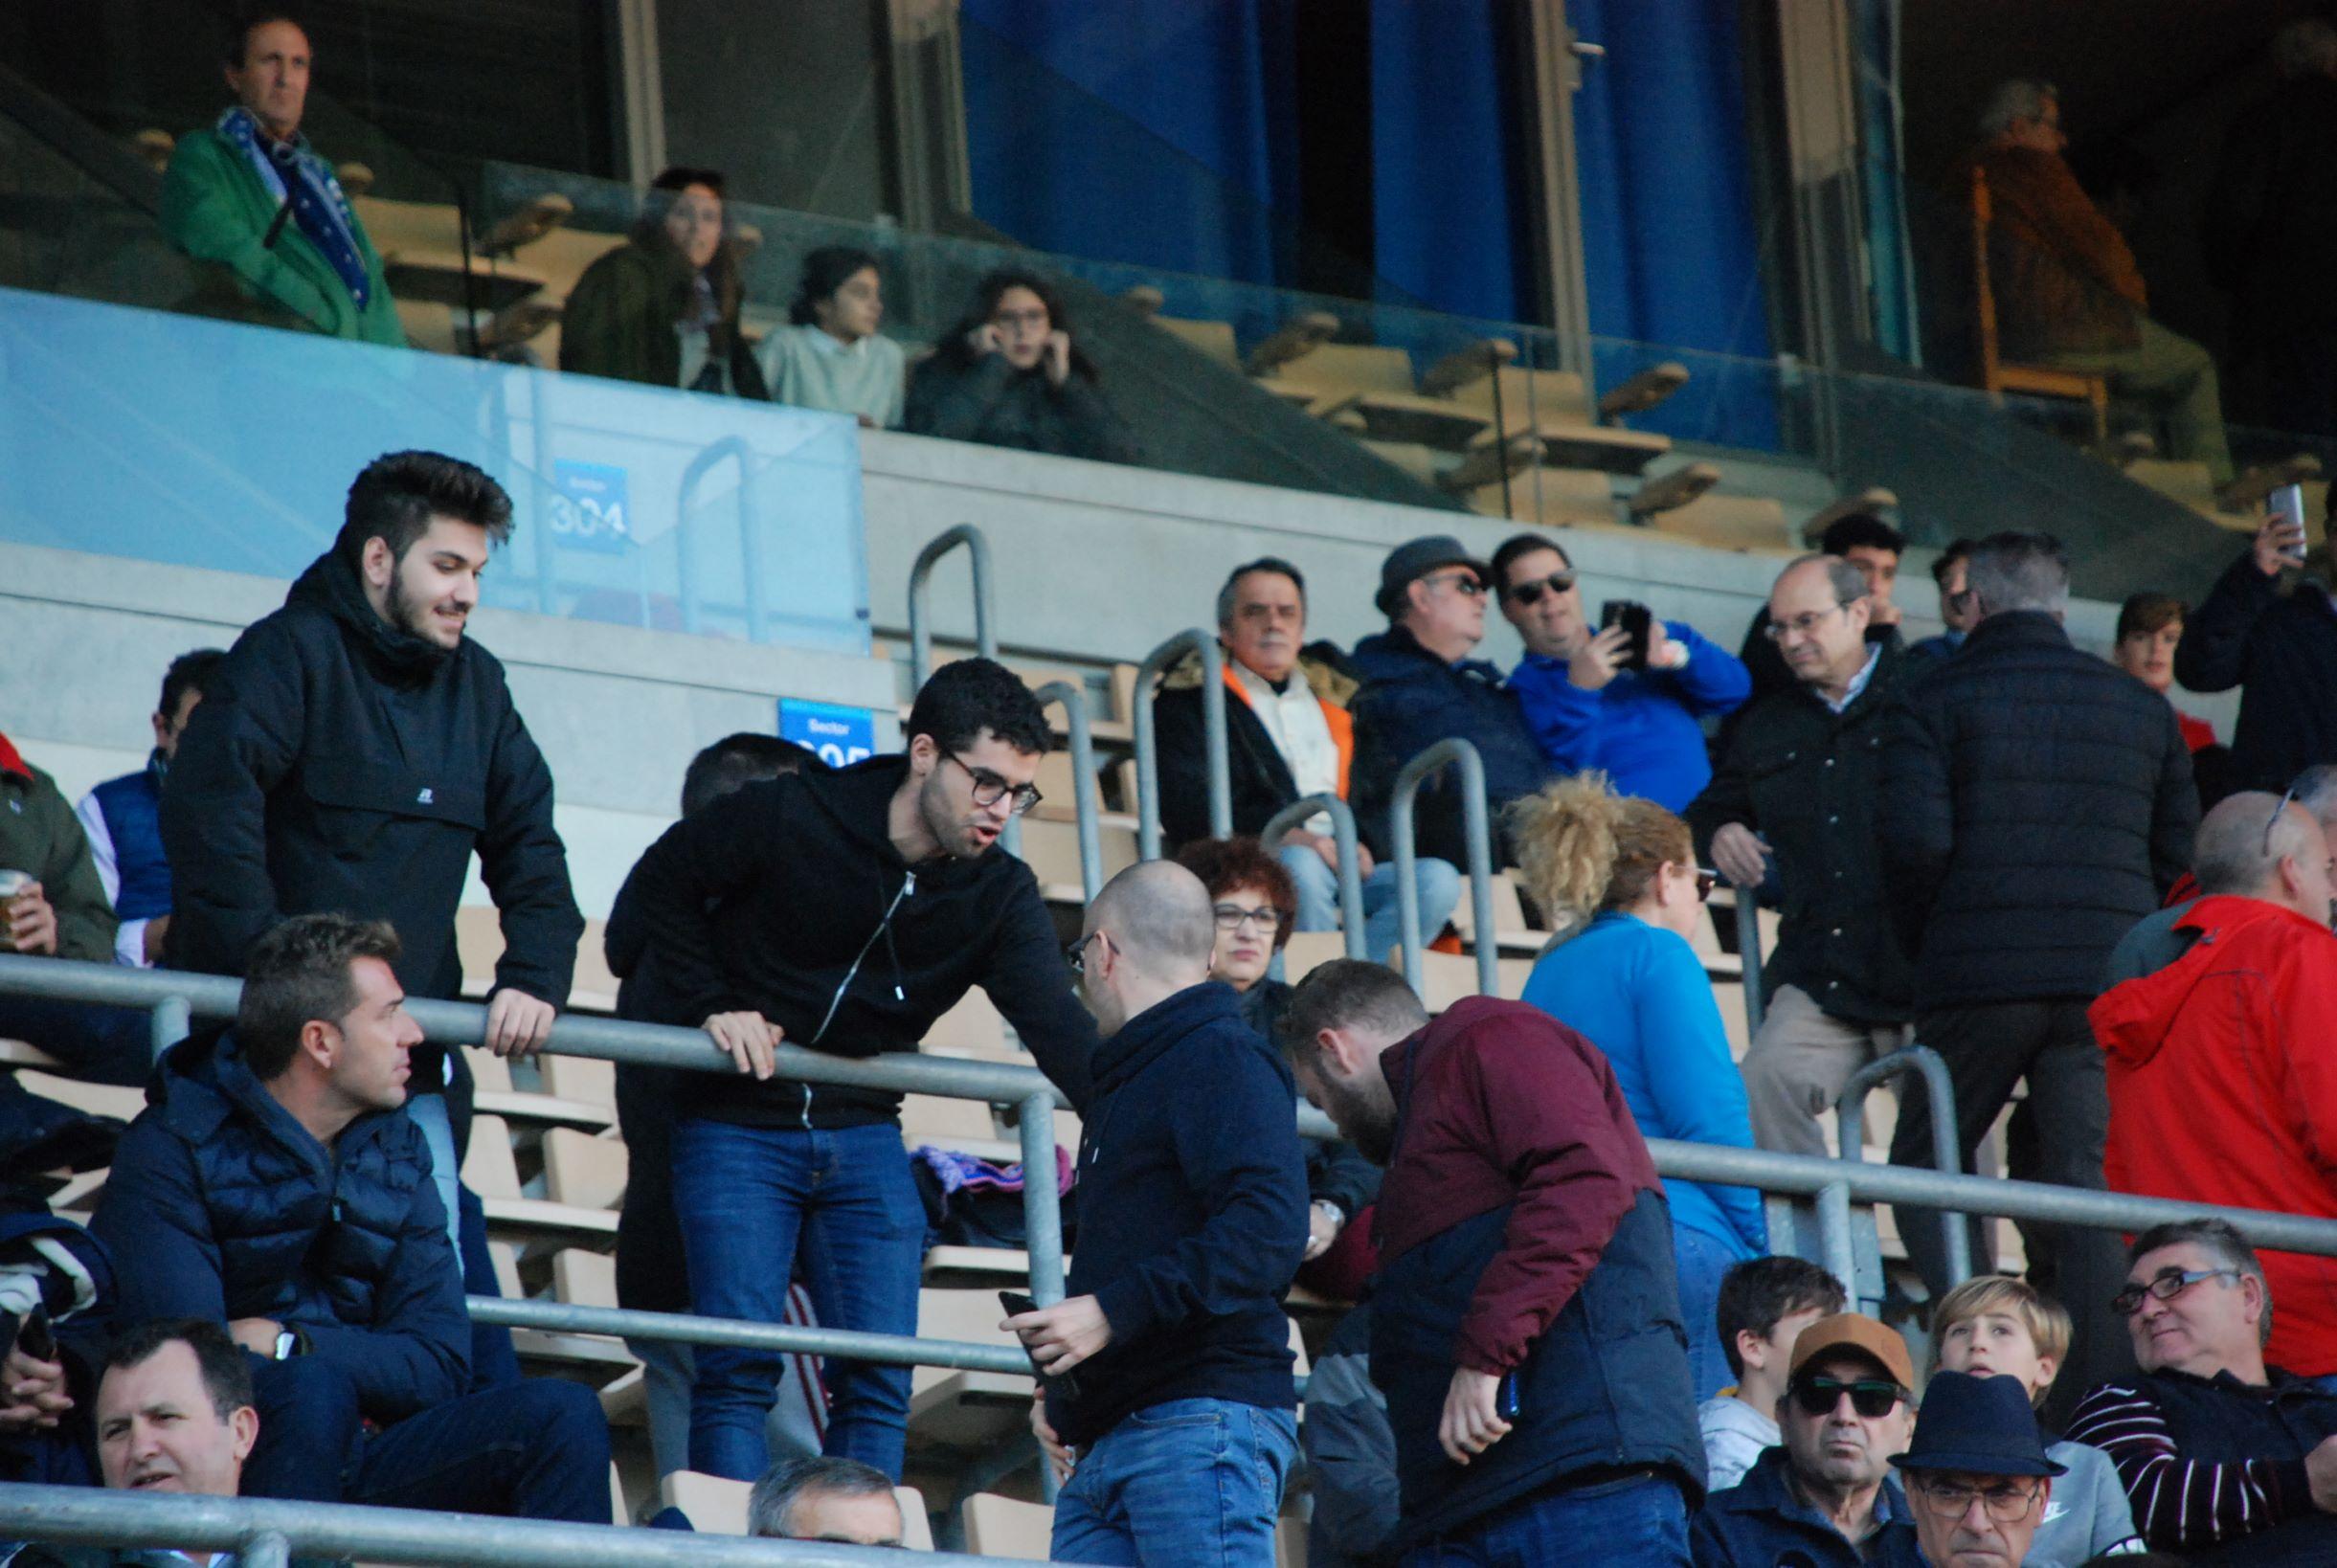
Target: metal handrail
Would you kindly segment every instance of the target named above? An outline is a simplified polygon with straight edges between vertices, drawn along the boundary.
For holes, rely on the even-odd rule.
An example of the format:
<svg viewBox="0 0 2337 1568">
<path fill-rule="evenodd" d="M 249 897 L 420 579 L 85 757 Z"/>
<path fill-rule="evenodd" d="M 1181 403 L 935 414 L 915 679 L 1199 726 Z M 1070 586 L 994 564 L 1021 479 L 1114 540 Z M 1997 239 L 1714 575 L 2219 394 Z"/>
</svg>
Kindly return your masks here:
<svg viewBox="0 0 2337 1568">
<path fill-rule="evenodd" d="M 1147 655 L 1135 672 L 1133 721 L 1135 760 L 1136 764 L 1139 858 L 1148 861 L 1159 858 L 1161 841 L 1157 756 L 1154 709 L 1158 680 L 1172 663 L 1188 653 L 1198 655 L 1202 664 L 1202 710 L 1206 753 L 1211 836 L 1222 839 L 1233 835 L 1223 656 L 1215 636 L 1198 627 L 1171 636 Z"/>
<path fill-rule="evenodd" d="M 1912 1073 L 1923 1080 L 1931 1127 L 1935 1168 L 1945 1175 L 1960 1174 L 1961 1161 L 1952 1080 L 1944 1062 L 1933 1049 L 1916 1043 L 1877 1059 L 1853 1074 L 1836 1102 L 1840 1158 L 1864 1162 L 1863 1126 L 1865 1103 L 1873 1089 L 1893 1079 Z M 1971 1276 L 1969 1242 L 1963 1214 L 1944 1209 L 1939 1214 L 1950 1286 L 1960 1284 Z"/>
<path fill-rule="evenodd" d="M 1090 720 L 1085 689 L 1068 681 L 1054 681 L 1038 687 L 1034 694 L 1042 705 L 1061 704 L 1066 713 L 1074 780 L 1074 801 L 1084 899 L 1090 904 L 1100 892 L 1103 881 L 1103 862 L 1100 837 L 1101 806 Z"/>
<path fill-rule="evenodd" d="M 775 1324 L 676 1312 L 606 1308 L 541 1300 L 472 1296 L 465 1298 L 472 1321 L 551 1333 L 737 1347 L 892 1365 L 923 1366 L 1032 1377 L 1031 1362 L 1022 1351 L 1006 1345 L 895 1335 L 820 1326 Z"/>
<path fill-rule="evenodd" d="M 994 660 L 998 658 L 992 564 L 986 536 L 978 526 L 969 523 L 953 526 L 928 542 L 913 560 L 908 592 L 912 687 L 921 688 L 932 673 L 932 635 L 925 602 L 934 564 L 953 549 L 962 546 L 969 552 L 975 616 L 975 640 L 978 656 Z"/>
<path fill-rule="evenodd" d="M 1276 812 L 1258 836 L 1269 852 L 1279 855 L 1281 837 L 1320 813 L 1327 813 L 1333 821 L 1342 930 L 1347 958 L 1369 959 L 1362 901 L 1358 835 L 1353 812 L 1345 800 L 1329 792 L 1302 796 Z"/>
<path fill-rule="evenodd" d="M 1765 1018 L 1765 996 L 1762 969 L 1761 936 L 1759 927 L 1757 889 L 1739 887 L 1734 890 L 1742 974 L 1741 985 L 1750 1040 L 1759 1035 Z"/>
<path fill-rule="evenodd" d="M 1466 843 L 1476 937 L 1474 944 L 1479 994 L 1499 995 L 1497 947 L 1492 887 L 1494 870 L 1484 773 L 1480 754 L 1471 742 L 1455 737 L 1440 741 L 1416 754 L 1398 772 L 1391 793 L 1390 818 L 1405 978 L 1416 993 L 1425 996 L 1423 946 L 1417 885 L 1414 809 L 1418 791 L 1425 780 L 1447 766 L 1457 764 L 1460 770 Z"/>
</svg>

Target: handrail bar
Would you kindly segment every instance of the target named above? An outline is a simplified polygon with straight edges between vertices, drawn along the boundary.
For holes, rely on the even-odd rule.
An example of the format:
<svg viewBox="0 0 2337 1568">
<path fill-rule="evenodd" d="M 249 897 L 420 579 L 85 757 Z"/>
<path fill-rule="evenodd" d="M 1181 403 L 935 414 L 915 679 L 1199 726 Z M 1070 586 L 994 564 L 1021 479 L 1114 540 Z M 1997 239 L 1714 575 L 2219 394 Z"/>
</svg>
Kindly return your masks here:
<svg viewBox="0 0 2337 1568">
<path fill-rule="evenodd" d="M 908 608 L 910 637 L 910 669 L 912 688 L 921 688 L 932 673 L 932 633 L 925 602 L 931 576 L 937 561 L 961 545 L 969 552 L 976 628 L 976 645 L 978 656 L 996 661 L 999 652 L 991 555 L 985 533 L 974 524 L 963 522 L 937 534 L 922 548 L 912 563 L 908 591 Z"/>
<path fill-rule="evenodd" d="M 1216 637 L 1203 629 L 1192 628 L 1170 637 L 1148 654 L 1135 672 L 1133 705 L 1134 753 L 1136 766 L 1139 858 L 1148 861 L 1161 857 L 1161 836 L 1157 750 L 1154 709 L 1158 681 L 1175 661 L 1188 654 L 1198 655 L 1202 666 L 1202 693 L 1211 836 L 1222 839 L 1233 835 L 1223 654 Z"/>
<path fill-rule="evenodd" d="M 1279 855 L 1282 837 L 1321 812 L 1329 815 L 1333 820 L 1342 932 L 1347 958 L 1371 959 L 1365 933 L 1359 850 L 1360 841 L 1352 810 L 1344 799 L 1328 792 L 1302 796 L 1276 812 L 1260 833 L 1260 840 L 1270 854 Z"/>
<path fill-rule="evenodd" d="M 1391 790 L 1390 824 L 1399 900 L 1399 914 L 1405 977 L 1416 993 L 1424 996 L 1425 966 L 1417 887 L 1415 804 L 1420 786 L 1431 775 L 1448 765 L 1459 766 L 1466 846 L 1475 930 L 1475 960 L 1480 995 L 1499 996 L 1498 960 L 1492 889 L 1493 866 L 1489 812 L 1481 755 L 1470 741 L 1452 736 L 1422 750 L 1399 770 Z"/>
<path fill-rule="evenodd" d="M 1913 1044 L 1875 1060 L 1854 1073 L 1836 1100 L 1839 1155 L 1846 1160 L 1864 1161 L 1863 1127 L 1865 1103 L 1872 1090 L 1889 1080 L 1911 1073 L 1921 1077 L 1925 1086 L 1936 1170 L 1956 1175 L 1961 1169 L 1952 1079 L 1944 1059 L 1928 1047 Z M 1962 1284 L 1971 1273 L 1969 1240 L 1963 1214 L 1944 1209 L 1939 1214 L 1949 1284 Z"/>
<path fill-rule="evenodd" d="M 1043 706 L 1060 704 L 1065 709 L 1074 780 L 1076 825 L 1084 899 L 1090 904 L 1100 892 L 1103 881 L 1100 832 L 1101 804 L 1090 721 L 1085 690 L 1070 681 L 1054 681 L 1038 687 L 1033 694 Z"/>
</svg>

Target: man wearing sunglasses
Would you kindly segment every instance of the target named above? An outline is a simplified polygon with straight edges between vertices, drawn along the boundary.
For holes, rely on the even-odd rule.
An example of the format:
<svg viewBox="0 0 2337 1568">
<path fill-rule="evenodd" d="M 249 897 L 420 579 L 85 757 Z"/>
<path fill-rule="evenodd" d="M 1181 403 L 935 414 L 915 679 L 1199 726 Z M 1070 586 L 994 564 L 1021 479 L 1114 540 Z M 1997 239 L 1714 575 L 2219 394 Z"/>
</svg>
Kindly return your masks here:
<svg viewBox="0 0 2337 1568">
<path fill-rule="evenodd" d="M 2107 1452 L 2128 1493 L 2136 1525 L 2152 1548 L 2184 1553 L 2187 1560 L 2272 1565 L 2337 1563 L 2337 1395 L 2266 1362 L 2262 1342 L 2274 1317 L 2274 1300 L 2257 1253 L 2229 1222 L 2204 1218 L 2161 1225 L 2140 1234 L 2129 1247 L 2124 1284 L 2109 1305 L 2125 1322 L 2142 1373 L 2093 1388 L 2078 1407 L 2065 1436 Z"/>
<path fill-rule="evenodd" d="M 1914 1422 L 1913 1365 L 1899 1333 L 1860 1313 L 1838 1313 L 1811 1324 L 1794 1342 L 1786 1392 L 1777 1404 L 1783 1445 L 1765 1449 L 1737 1488 L 1714 1494 L 1695 1522 L 1692 1543 L 1697 1568 L 1767 1568 L 1786 1561 L 1830 1568 L 1923 1568 L 1907 1497 L 1890 1475 L 1891 1456 L 1907 1447 Z"/>
<path fill-rule="evenodd" d="M 1517 630 L 1527 651 L 1509 680 L 1546 759 L 1561 772 L 1605 771 L 1618 794 L 1646 797 L 1675 813 L 1685 808 L 1712 775 L 1701 718 L 1729 713 L 1746 699 L 1752 683 L 1743 664 L 1683 622 L 1651 620 L 1644 667 L 1635 667 L 1627 631 L 1619 626 L 1595 631 L 1588 625 L 1571 560 L 1545 533 L 1516 535 L 1496 550 L 1490 569 L 1503 615 Z"/>
</svg>

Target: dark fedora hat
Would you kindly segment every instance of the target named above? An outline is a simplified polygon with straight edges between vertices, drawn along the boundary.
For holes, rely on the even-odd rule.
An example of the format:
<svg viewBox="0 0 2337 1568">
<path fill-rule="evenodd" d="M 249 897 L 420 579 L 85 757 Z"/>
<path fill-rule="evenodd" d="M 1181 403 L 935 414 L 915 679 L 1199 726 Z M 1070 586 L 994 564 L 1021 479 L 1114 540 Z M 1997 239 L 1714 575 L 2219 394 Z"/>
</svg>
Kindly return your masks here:
<svg viewBox="0 0 2337 1568">
<path fill-rule="evenodd" d="M 1891 1459 L 1902 1470 L 1957 1472 L 1983 1475 L 2051 1477 L 2063 1475 L 2068 1467 L 2048 1459 L 2024 1384 L 2009 1376 L 1977 1377 L 1953 1371 L 1935 1374 L 1924 1391 L 1910 1449 Z"/>
</svg>

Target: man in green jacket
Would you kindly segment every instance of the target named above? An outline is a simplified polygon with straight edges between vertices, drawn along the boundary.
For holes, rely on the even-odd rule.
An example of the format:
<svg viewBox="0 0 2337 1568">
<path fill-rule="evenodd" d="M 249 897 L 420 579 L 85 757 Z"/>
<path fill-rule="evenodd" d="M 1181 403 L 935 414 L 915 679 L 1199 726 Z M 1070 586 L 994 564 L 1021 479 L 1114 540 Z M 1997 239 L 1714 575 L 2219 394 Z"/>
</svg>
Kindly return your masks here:
<svg viewBox="0 0 2337 1568">
<path fill-rule="evenodd" d="M 279 306 L 300 323 L 327 335 L 396 347 L 407 345 L 377 255 L 328 165 L 298 132 L 310 77 L 311 54 L 306 35 L 291 18 L 259 11 L 229 41 L 223 73 L 238 101 L 213 125 L 181 138 L 165 176 L 161 218 L 169 241 L 196 260 L 219 264 L 234 276 L 243 295 Z"/>
</svg>

